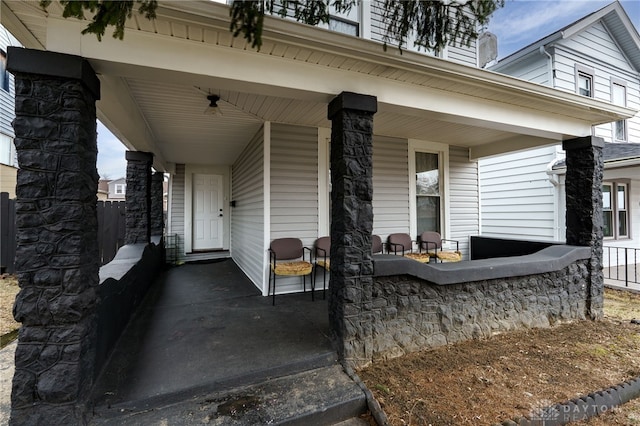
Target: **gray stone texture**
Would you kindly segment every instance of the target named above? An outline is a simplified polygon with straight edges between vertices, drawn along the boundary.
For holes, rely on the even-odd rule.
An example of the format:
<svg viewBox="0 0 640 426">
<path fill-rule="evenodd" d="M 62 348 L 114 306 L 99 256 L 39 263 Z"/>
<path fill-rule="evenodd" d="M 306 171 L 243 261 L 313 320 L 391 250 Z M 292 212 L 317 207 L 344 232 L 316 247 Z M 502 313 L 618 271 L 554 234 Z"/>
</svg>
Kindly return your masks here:
<svg viewBox="0 0 640 426">
<path fill-rule="evenodd" d="M 592 254 L 589 266 L 587 310 L 590 319 L 599 319 L 603 317 L 604 295 L 604 280 L 602 268 L 603 244 L 602 188 L 603 172 L 603 152 L 604 142 L 601 138 L 591 137 L 586 137 L 563 142 L 563 147 L 566 151 L 566 242 L 570 245 L 586 246 L 591 248 Z"/>
<path fill-rule="evenodd" d="M 586 281 L 588 274 L 588 260 L 582 260 L 558 271 L 541 274 L 445 285 L 437 285 L 408 275 L 376 277 L 374 281 L 367 328 L 371 328 L 373 338 L 362 342 L 358 358 L 368 362 L 396 357 L 413 352 L 470 339 L 486 338 L 498 332 L 535 327 L 547 327 L 557 322 L 585 319 Z M 360 330 L 354 329 L 352 333 L 359 336 Z"/>
<path fill-rule="evenodd" d="M 373 193 L 372 176 L 372 145 L 373 115 L 376 111 L 376 97 L 347 93 L 342 93 L 329 104 L 329 117 L 332 121 L 331 147 L 332 193 L 331 254 L 331 278 L 329 302 L 330 327 L 338 346 L 338 356 L 349 365 L 359 365 L 357 358 L 372 354 L 368 352 L 373 330 L 370 326 L 370 312 L 373 282 L 373 266 L 371 248 L 371 237 L 373 225 L 372 197 Z"/>
<path fill-rule="evenodd" d="M 164 227 L 164 217 L 163 194 L 164 173 L 160 172 L 156 172 L 152 175 L 151 188 L 150 223 L 151 228 L 150 235 L 153 236 L 162 236 Z"/>
<path fill-rule="evenodd" d="M 126 157 L 127 161 L 126 186 L 125 244 L 146 244 L 150 243 L 151 229 L 151 168 L 153 157 L 151 153 L 131 151 L 126 151 Z"/>
<path fill-rule="evenodd" d="M 65 425 L 86 423 L 89 390 L 92 385 L 95 354 L 96 316 L 99 264 L 98 260 L 96 198 L 98 176 L 96 168 L 97 146 L 96 141 L 95 74 L 89 89 L 82 79 L 59 78 L 19 72 L 14 68 L 16 90 L 16 116 L 13 123 L 19 166 L 16 191 L 17 196 L 16 213 L 17 235 L 16 267 L 20 288 L 14 307 L 14 317 L 21 323 L 12 389 L 10 425 Z M 90 66 L 76 57 L 70 62 L 81 67 L 77 74 L 83 78 Z M 40 52 L 24 50 L 21 57 L 37 61 Z M 16 59 L 10 64 L 19 68 Z"/>
</svg>

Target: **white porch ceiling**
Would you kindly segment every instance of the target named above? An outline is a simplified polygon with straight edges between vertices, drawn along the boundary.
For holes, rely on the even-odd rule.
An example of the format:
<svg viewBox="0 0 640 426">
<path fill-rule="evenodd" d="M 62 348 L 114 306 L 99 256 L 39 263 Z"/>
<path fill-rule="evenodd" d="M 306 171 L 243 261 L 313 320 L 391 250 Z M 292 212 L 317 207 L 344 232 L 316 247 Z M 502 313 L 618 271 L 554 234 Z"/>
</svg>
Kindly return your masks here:
<svg viewBox="0 0 640 426">
<path fill-rule="evenodd" d="M 379 108 L 374 120 L 374 132 L 380 135 L 425 140 L 470 148 L 470 158 L 555 143 L 563 139 L 590 134 L 590 125 L 634 115 L 633 111 L 473 68 L 410 52 L 399 55 L 394 48 L 385 53 L 380 44 L 274 18 L 266 18 L 263 47 L 258 53 L 228 31 L 228 7 L 206 1 L 162 2 L 156 20 L 152 22 L 136 15 L 128 22 L 124 41 L 114 40 L 108 34 L 98 43 L 93 35 L 80 36 L 85 23 L 60 18 L 61 8 L 54 2 L 46 15 L 35 2 L 3 0 L 1 21 L 28 48 L 42 48 L 86 57 L 100 76 L 103 96 L 98 105 L 99 119 L 131 149 L 155 152 L 154 167 L 164 170 L 168 163 L 232 164 L 265 121 L 320 127 L 331 126 L 326 117 L 328 102 L 343 90 L 378 96 Z M 208 93 L 219 95 L 223 117 L 204 115 Z"/>
</svg>

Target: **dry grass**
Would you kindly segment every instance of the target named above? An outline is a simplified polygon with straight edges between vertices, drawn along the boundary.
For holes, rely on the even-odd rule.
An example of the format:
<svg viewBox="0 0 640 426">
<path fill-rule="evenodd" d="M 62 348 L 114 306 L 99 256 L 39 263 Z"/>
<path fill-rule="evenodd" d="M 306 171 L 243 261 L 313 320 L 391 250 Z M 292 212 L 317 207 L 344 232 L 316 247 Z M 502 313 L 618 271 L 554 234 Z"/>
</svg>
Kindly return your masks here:
<svg viewBox="0 0 640 426">
<path fill-rule="evenodd" d="M 15 298 L 19 290 L 18 283 L 16 277 L 12 275 L 5 274 L 0 276 L 0 337 L 18 328 L 20 324 L 15 321 L 13 317 L 13 306 Z"/>
<path fill-rule="evenodd" d="M 582 321 L 549 328 L 506 333 L 487 339 L 463 342 L 375 364 L 359 373 L 383 407 L 392 425 L 490 425 L 509 419 L 530 414 L 537 409 L 606 388 L 640 375 L 640 359 L 637 354 L 640 343 L 640 325 L 631 324 L 630 319 L 640 318 L 640 295 L 624 292 L 607 290 L 605 298 L 605 319 L 597 322 Z M 618 409 L 583 423 L 591 425 L 640 424 L 640 402 L 634 401 Z"/>
</svg>

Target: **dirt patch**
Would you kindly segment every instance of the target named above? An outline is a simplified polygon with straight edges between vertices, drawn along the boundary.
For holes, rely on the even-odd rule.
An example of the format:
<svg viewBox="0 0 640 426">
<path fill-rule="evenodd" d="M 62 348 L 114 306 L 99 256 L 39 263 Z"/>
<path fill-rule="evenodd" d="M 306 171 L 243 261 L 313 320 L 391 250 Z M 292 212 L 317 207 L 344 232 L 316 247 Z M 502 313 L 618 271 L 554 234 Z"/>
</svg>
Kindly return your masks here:
<svg viewBox="0 0 640 426">
<path fill-rule="evenodd" d="M 19 328 L 20 324 L 13 319 L 13 305 L 17 294 L 19 290 L 17 279 L 14 275 L 2 274 L 4 275 L 0 275 L 0 336 L 2 336 L 0 343 L 0 348 L 3 347 L 15 338 L 15 336 L 7 335 L 13 332 Z"/>
<path fill-rule="evenodd" d="M 547 406 L 615 385 L 625 380 L 640 376 L 640 358 L 637 351 L 640 346 L 640 325 L 631 323 L 630 319 L 640 319 L 640 295 L 607 289 L 605 299 L 605 319 L 597 322 L 583 321 L 560 325 L 547 329 L 535 329 L 501 334 L 488 339 L 469 341 L 409 355 L 373 365 L 358 373 L 380 403 L 392 425 L 491 425 L 505 420 L 528 415 Z M 640 424 L 640 402 L 634 401 L 613 411 L 583 423 L 593 425 Z"/>
</svg>

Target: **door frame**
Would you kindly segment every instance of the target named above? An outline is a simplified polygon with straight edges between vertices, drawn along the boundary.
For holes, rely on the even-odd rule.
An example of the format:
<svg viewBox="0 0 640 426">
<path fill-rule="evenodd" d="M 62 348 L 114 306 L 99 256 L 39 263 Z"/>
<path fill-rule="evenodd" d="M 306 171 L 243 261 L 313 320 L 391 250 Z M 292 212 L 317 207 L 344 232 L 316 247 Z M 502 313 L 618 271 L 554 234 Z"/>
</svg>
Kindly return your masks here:
<svg viewBox="0 0 640 426">
<path fill-rule="evenodd" d="M 184 248 L 185 254 L 192 253 L 193 251 L 193 174 L 202 174 L 219 175 L 223 176 L 223 230 L 224 234 L 223 239 L 223 250 L 229 250 L 230 244 L 230 218 L 231 212 L 229 203 L 230 197 L 230 166 L 225 166 L 185 165 L 185 192 L 184 215 Z"/>
</svg>

